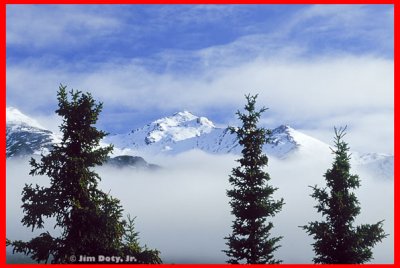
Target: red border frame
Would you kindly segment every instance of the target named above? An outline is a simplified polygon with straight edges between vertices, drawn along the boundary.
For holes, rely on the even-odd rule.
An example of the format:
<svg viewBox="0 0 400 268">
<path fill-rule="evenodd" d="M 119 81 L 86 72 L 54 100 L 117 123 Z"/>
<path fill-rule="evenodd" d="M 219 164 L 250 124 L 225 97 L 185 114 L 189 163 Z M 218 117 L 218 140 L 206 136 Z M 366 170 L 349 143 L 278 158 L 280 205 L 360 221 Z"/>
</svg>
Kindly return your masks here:
<svg viewBox="0 0 400 268">
<path fill-rule="evenodd" d="M 400 41 L 399 37 L 400 17 L 400 1 L 396 0 L 325 0 L 252 0 L 248 1 L 244 0 L 169 0 L 165 1 L 159 0 L 57 0 L 1 0 L 0 11 L 0 63 L 1 67 L 0 71 L 1 95 L 0 99 L 1 103 L 0 115 L 2 123 L 0 127 L 0 133 L 1 137 L 0 150 L 6 152 L 6 65 L 6 5 L 9 4 L 393 4 L 394 6 L 394 65 L 394 77 L 400 77 L 400 69 L 398 66 L 400 59 L 400 54 L 395 52 Z M 394 234 L 394 264 L 363 264 L 375 267 L 397 267 L 400 263 L 400 250 L 399 243 L 400 239 L 397 233 L 400 221 L 399 208 L 399 200 L 400 190 L 397 180 L 400 164 L 400 158 L 397 156 L 400 150 L 399 145 L 396 141 L 399 136 L 399 131 L 396 124 L 398 117 L 400 107 L 395 105 L 394 110 L 394 189 L 395 216 L 394 214 Z M 1 157 L 0 167 L 2 172 L 0 192 L 1 197 L 0 208 L 0 241 L 5 241 L 6 236 L 6 155 L 4 152 Z M 6 251 L 5 248 L 0 254 L 0 267 L 25 267 L 35 265 L 35 267 L 41 267 L 45 264 L 6 264 Z M 178 266 L 183 268 L 195 266 L 198 267 L 221 267 L 232 266 L 228 264 L 163 264 L 162 267 L 174 267 Z M 399 93 L 398 94 L 399 79 L 395 79 L 394 84 L 394 104 L 398 103 Z M 67 264 L 65 265 L 51 265 L 61 267 L 95 267 L 90 264 Z M 315 264 L 278 264 L 271 267 L 284 266 L 307 267 L 311 267 Z M 336 267 L 359 267 L 359 265 L 332 265 Z M 102 267 L 115 267 L 117 264 L 103 264 Z M 155 266 L 157 265 L 135 265 L 135 267 L 142 267 Z M 122 264 L 123 267 L 132 266 L 128 264 Z"/>
</svg>

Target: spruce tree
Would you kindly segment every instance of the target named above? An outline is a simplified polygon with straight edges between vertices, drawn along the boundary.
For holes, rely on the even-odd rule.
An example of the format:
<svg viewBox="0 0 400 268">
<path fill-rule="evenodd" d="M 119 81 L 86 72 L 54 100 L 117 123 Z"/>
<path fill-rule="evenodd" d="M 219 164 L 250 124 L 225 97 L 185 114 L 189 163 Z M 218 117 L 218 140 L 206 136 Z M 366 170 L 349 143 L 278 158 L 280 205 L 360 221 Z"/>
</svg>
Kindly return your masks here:
<svg viewBox="0 0 400 268">
<path fill-rule="evenodd" d="M 124 244 L 122 250 L 124 256 L 129 256 L 130 260 L 128 260 L 124 263 L 143 264 L 161 264 L 162 262 L 159 256 L 160 252 L 157 250 L 153 250 L 149 249 L 146 245 L 144 247 L 140 246 L 139 239 L 139 233 L 135 231 L 135 226 L 134 221 L 136 217 L 132 219 L 129 214 L 127 217 L 127 222 L 123 239 L 124 239 Z"/>
<path fill-rule="evenodd" d="M 34 229 L 43 229 L 45 218 L 55 218 L 56 222 L 54 228 L 60 229 L 61 235 L 55 238 L 48 232 L 44 232 L 27 242 L 7 240 L 7 245 L 13 246 L 13 252 L 19 252 L 28 255 L 37 262 L 68 263 L 75 263 L 80 256 L 121 256 L 125 247 L 123 240 L 126 222 L 122 219 L 122 209 L 119 200 L 98 189 L 99 175 L 94 171 L 94 167 L 103 164 L 112 150 L 113 146 L 99 147 L 100 140 L 108 134 L 99 130 L 95 126 L 102 108 L 102 103 L 96 103 L 90 93 L 83 93 L 79 91 L 70 91 L 70 99 L 66 91 L 66 87 L 61 85 L 58 92 L 58 108 L 55 112 L 64 119 L 59 129 L 63 135 L 60 144 L 54 144 L 50 153 L 46 155 L 42 154 L 39 162 L 32 158 L 30 162 L 31 167 L 30 176 L 40 175 L 50 177 L 50 187 L 45 187 L 26 185 L 23 189 L 22 196 L 24 216 L 22 220 L 23 225 Z"/>
<path fill-rule="evenodd" d="M 353 191 L 360 186 L 360 181 L 358 175 L 350 174 L 350 157 L 348 144 L 343 139 L 346 133 L 346 127 L 344 128 L 334 129 L 335 133 L 335 149 L 332 150 L 335 156 L 332 168 L 327 170 L 324 176 L 326 181 L 326 188 L 311 187 L 313 190 L 312 197 L 316 199 L 319 203 L 314 207 L 324 216 L 325 221 L 317 222 L 319 221 L 311 222 L 307 225 L 302 227 L 308 234 L 313 236 L 314 240 L 313 246 L 316 257 L 312 260 L 316 263 L 325 264 L 361 264 L 367 262 L 372 259 L 372 247 L 387 236 L 382 227 L 384 221 L 380 221 L 375 224 L 365 224 L 358 226 L 353 226 L 356 216 L 360 214 L 360 209 L 359 202 Z"/>
<path fill-rule="evenodd" d="M 225 238 L 229 249 L 224 251 L 230 259 L 227 261 L 232 264 L 245 262 L 249 264 L 267 264 L 280 263 L 280 260 L 275 260 L 273 253 L 280 246 L 276 244 L 283 238 L 281 237 L 270 238 L 270 232 L 273 227 L 273 222 L 266 223 L 268 217 L 272 217 L 281 210 L 283 203 L 283 199 L 279 200 L 274 200 L 272 196 L 277 189 L 266 183 L 270 180 L 269 174 L 263 170 L 268 163 L 268 158 L 262 151 L 264 144 L 268 142 L 272 131 L 256 126 L 262 113 L 268 109 L 263 107 L 257 112 L 255 108 L 257 95 L 254 96 L 246 95 L 247 103 L 244 108 L 248 113 L 237 112 L 238 118 L 242 121 L 242 126 L 238 128 L 230 127 L 230 131 L 237 136 L 239 143 L 243 148 L 241 152 L 243 157 L 238 160 L 240 166 L 233 169 L 229 179 L 233 189 L 227 191 L 227 195 L 231 198 L 230 204 L 232 208 L 231 212 L 235 217 L 232 227 L 232 234 Z"/>
</svg>

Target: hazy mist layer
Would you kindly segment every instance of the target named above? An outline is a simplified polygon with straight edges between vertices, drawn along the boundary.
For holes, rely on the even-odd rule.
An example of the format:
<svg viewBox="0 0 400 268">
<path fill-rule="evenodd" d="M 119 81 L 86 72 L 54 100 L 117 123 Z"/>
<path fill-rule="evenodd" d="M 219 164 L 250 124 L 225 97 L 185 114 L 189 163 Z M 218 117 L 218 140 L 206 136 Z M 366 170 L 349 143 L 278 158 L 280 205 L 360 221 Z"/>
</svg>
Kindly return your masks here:
<svg viewBox="0 0 400 268">
<path fill-rule="evenodd" d="M 136 215 L 136 226 L 141 244 L 161 251 L 162 258 L 165 263 L 223 263 L 228 259 L 221 250 L 226 249 L 224 237 L 230 234 L 233 217 L 230 214 L 229 200 L 226 196 L 226 191 L 229 187 L 228 178 L 232 168 L 238 164 L 233 160 L 239 157 L 231 155 L 217 156 L 197 151 L 192 151 L 175 156 L 160 156 L 145 160 L 165 167 L 161 170 L 154 172 L 137 172 L 128 168 L 122 169 L 103 167 L 97 168 L 101 178 L 100 187 L 113 196 L 120 199 L 126 214 Z M 309 185 L 324 185 L 323 175 L 331 165 L 330 157 L 317 156 L 280 160 L 270 159 L 269 165 L 266 169 L 271 175 L 270 183 L 279 188 L 276 192 L 276 198 L 284 198 L 283 210 L 274 218 L 273 236 L 283 236 L 281 246 L 274 255 L 287 263 L 312 263 L 313 253 L 311 244 L 313 240 L 298 226 L 306 224 L 310 221 L 321 219 L 314 208 L 316 201 L 310 197 L 311 191 Z M 384 218 L 384 230 L 391 235 L 374 248 L 374 263 L 393 263 L 394 227 L 393 229 L 394 199 L 393 180 L 385 180 L 378 178 L 371 178 L 364 175 L 361 179 L 361 188 L 356 192 L 362 207 L 361 214 L 357 219 L 357 223 L 375 223 Z M 22 226 L 21 194 L 24 183 L 48 184 L 48 179 L 43 177 L 32 177 L 28 175 L 29 169 L 28 160 L 7 160 L 7 238 L 26 240 L 33 236 L 31 230 Z M 53 221 L 45 227 L 54 235 L 60 232 L 52 229 Z M 41 232 L 35 230 L 35 235 Z"/>
</svg>

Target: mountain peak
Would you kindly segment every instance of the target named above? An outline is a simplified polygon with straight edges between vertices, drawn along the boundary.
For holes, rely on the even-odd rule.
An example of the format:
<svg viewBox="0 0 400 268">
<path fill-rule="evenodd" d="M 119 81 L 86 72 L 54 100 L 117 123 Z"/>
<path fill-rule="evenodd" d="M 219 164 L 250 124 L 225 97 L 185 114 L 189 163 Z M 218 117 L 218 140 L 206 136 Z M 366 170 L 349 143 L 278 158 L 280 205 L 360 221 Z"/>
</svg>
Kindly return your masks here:
<svg viewBox="0 0 400 268">
<path fill-rule="evenodd" d="M 294 130 L 293 128 L 288 125 L 282 124 L 284 125 L 281 125 L 278 127 L 272 130 L 273 135 L 274 134 L 283 133 L 288 133 L 290 131 Z"/>
<path fill-rule="evenodd" d="M 198 117 L 196 116 L 192 113 L 186 110 L 182 110 L 184 111 L 177 112 L 172 115 L 174 116 L 178 116 L 191 118 Z"/>
<path fill-rule="evenodd" d="M 144 130 L 147 134 L 145 140 L 146 144 L 150 144 L 158 142 L 162 140 L 169 140 L 174 142 L 183 140 L 195 137 L 200 135 L 204 133 L 209 133 L 215 126 L 211 121 L 204 117 L 199 117 L 192 114 L 191 112 L 185 110 L 183 111 L 174 113 L 172 116 L 162 118 L 155 121 L 149 125 L 148 129 Z"/>
<path fill-rule="evenodd" d="M 180 124 L 183 123 L 197 119 L 198 117 L 187 111 L 183 111 L 181 112 L 177 112 L 175 113 L 171 116 L 161 118 L 151 123 L 152 124 L 160 125 L 164 125 L 175 126 Z"/>
<path fill-rule="evenodd" d="M 6 124 L 15 125 L 25 125 L 41 129 L 46 129 L 41 125 L 35 120 L 31 118 L 24 114 L 16 108 L 14 107 L 7 107 L 6 110 Z"/>
<path fill-rule="evenodd" d="M 195 127 L 198 125 L 202 125 L 208 127 L 215 128 L 215 127 L 212 121 L 205 117 L 201 117 L 197 116 L 190 112 L 186 110 L 178 112 L 177 112 L 172 115 L 167 117 L 161 118 L 151 123 L 150 125 L 155 125 L 163 130 L 163 128 L 172 127 L 177 127 L 181 126 L 188 127 Z"/>
<path fill-rule="evenodd" d="M 6 157 L 21 156 L 32 154 L 39 154 L 48 152 L 55 140 L 55 136 L 49 131 L 42 126 L 35 120 L 24 114 L 16 108 L 12 107 L 6 107 Z"/>
</svg>

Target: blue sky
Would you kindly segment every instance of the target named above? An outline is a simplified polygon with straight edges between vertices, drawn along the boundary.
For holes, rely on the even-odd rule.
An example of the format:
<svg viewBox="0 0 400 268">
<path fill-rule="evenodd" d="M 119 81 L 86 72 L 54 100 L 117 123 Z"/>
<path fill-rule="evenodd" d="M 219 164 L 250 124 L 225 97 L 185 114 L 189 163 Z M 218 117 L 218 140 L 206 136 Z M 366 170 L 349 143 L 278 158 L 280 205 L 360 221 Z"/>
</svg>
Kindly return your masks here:
<svg viewBox="0 0 400 268">
<path fill-rule="evenodd" d="M 36 118 L 53 130 L 59 122 L 53 114 L 56 104 L 56 91 L 60 82 L 72 88 L 91 92 L 96 99 L 104 102 L 104 110 L 99 126 L 110 132 L 125 132 L 157 118 L 185 109 L 209 118 L 220 125 L 235 124 L 235 111 L 243 106 L 245 93 L 259 93 L 259 104 L 270 108 L 262 122 L 269 127 L 288 124 L 328 143 L 331 139 L 333 125 L 349 125 L 351 146 L 360 151 L 393 152 L 393 6 L 389 5 L 66 5 L 7 5 L 7 106 L 13 106 Z"/>
</svg>

